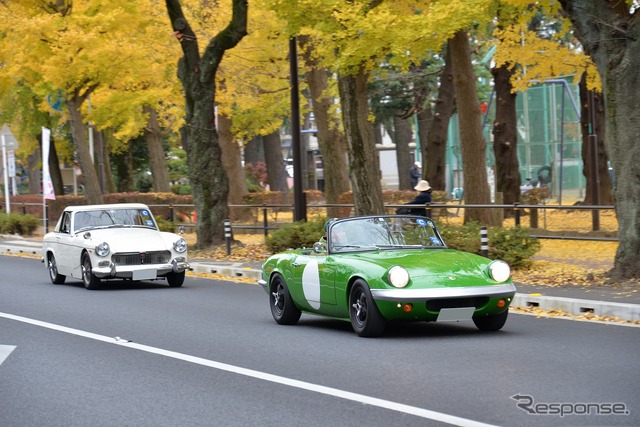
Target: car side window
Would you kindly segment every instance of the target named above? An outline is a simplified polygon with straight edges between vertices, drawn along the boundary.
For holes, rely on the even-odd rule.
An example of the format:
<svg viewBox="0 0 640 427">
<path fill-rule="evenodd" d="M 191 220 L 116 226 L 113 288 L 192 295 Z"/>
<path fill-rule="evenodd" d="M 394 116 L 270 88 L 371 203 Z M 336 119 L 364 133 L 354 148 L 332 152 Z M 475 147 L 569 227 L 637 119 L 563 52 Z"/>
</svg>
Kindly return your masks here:
<svg viewBox="0 0 640 427">
<path fill-rule="evenodd" d="M 70 224 L 71 223 L 70 218 L 70 214 L 66 211 L 63 215 L 62 221 L 61 222 L 61 226 L 59 231 L 62 233 L 69 234 L 71 229 Z"/>
</svg>

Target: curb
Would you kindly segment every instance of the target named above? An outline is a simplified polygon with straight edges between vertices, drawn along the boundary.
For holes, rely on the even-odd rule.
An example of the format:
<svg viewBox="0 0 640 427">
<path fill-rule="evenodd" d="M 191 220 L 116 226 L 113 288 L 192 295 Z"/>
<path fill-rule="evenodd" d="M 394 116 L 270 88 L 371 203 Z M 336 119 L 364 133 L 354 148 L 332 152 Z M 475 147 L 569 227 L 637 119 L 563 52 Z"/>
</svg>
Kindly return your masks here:
<svg viewBox="0 0 640 427">
<path fill-rule="evenodd" d="M 514 297 L 511 307 L 530 308 L 539 308 L 546 311 L 553 310 L 559 310 L 573 315 L 582 316 L 590 314 L 603 317 L 616 317 L 621 320 L 636 321 L 640 321 L 640 305 L 571 298 L 562 297 L 540 296 L 535 296 L 517 293 Z"/>
</svg>

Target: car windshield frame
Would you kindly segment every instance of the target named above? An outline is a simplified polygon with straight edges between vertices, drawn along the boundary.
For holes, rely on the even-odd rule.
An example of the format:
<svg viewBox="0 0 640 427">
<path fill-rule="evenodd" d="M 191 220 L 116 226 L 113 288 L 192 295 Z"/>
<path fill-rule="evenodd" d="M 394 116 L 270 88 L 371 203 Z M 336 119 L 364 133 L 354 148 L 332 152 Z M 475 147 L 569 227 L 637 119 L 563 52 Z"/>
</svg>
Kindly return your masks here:
<svg viewBox="0 0 640 427">
<path fill-rule="evenodd" d="M 328 231 L 327 242 L 328 253 L 335 254 L 387 250 L 443 249 L 447 247 L 433 220 L 425 217 L 406 215 L 382 215 L 362 217 L 348 218 L 334 221 L 330 226 Z"/>
<path fill-rule="evenodd" d="M 149 209 L 143 208 L 101 208 L 93 210 L 84 210 L 76 211 L 73 216 L 73 227 L 74 233 L 95 229 L 114 228 L 142 228 L 158 230 L 157 224 Z"/>
</svg>

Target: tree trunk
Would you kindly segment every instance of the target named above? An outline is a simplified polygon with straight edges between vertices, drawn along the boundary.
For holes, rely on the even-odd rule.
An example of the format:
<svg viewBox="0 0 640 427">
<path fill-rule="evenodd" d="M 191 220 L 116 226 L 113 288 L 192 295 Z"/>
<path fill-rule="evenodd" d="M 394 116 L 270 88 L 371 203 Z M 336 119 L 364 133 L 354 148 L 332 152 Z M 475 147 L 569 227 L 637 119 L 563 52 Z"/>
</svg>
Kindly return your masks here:
<svg viewBox="0 0 640 427">
<path fill-rule="evenodd" d="M 178 74 L 184 89 L 186 101 L 186 112 L 184 134 L 184 141 L 194 202 L 198 218 L 196 226 L 197 241 L 196 248 L 203 249 L 224 242 L 224 220 L 228 218 L 228 179 L 222 163 L 222 152 L 215 127 L 214 107 L 216 98 L 215 79 L 218 68 L 226 50 L 233 48 L 247 33 L 247 20 L 248 4 L 247 0 L 232 0 L 233 13 L 230 23 L 209 42 L 201 58 L 196 37 L 185 16 L 178 0 L 166 0 L 167 11 L 174 31 L 181 44 L 183 55 L 179 62 Z"/>
<path fill-rule="evenodd" d="M 505 65 L 491 70 L 494 77 L 496 100 L 496 114 L 492 132 L 494 136 L 493 147 L 495 159 L 497 191 L 503 193 L 503 204 L 513 204 L 519 201 L 521 180 L 517 151 L 517 129 L 516 94 L 512 92 L 511 77 L 513 73 Z"/>
<path fill-rule="evenodd" d="M 248 193 L 244 170 L 242 164 L 242 155 L 240 147 L 235 141 L 231 132 L 231 120 L 225 115 L 218 115 L 218 127 L 219 139 L 222 151 L 222 161 L 229 180 L 229 204 L 244 204 L 244 197 Z M 242 218 L 241 212 L 236 209 L 231 209 L 231 219 L 236 220 Z"/>
<path fill-rule="evenodd" d="M 317 137 L 319 148 L 323 158 L 325 187 L 325 200 L 327 204 L 336 204 L 340 203 L 339 196 L 349 190 L 349 178 L 347 164 L 347 144 L 345 134 L 340 131 L 339 118 L 331 114 L 333 100 L 325 94 L 328 90 L 328 70 L 318 67 L 317 61 L 312 54 L 312 46 L 306 36 L 299 36 L 299 41 L 306 67 L 306 78 L 309 88 L 317 131 Z M 327 217 L 340 217 L 340 208 L 330 206 L 327 210 Z"/>
<path fill-rule="evenodd" d="M 609 205 L 613 204 L 611 180 L 608 167 L 609 160 L 605 148 L 605 115 L 604 98 L 602 94 L 595 91 L 587 91 L 585 76 L 583 75 L 579 85 L 581 109 L 582 150 L 583 166 L 583 174 L 586 179 L 586 184 L 585 197 L 583 203 L 586 205 Z M 592 173 L 594 164 L 593 158 L 592 139 L 588 137 L 592 132 L 595 136 L 597 144 L 597 163 L 598 183 L 594 183 L 594 177 Z M 594 196 L 594 186 L 598 186 L 599 194 L 597 202 Z M 590 105 L 594 105 L 595 110 L 592 115 Z"/>
<path fill-rule="evenodd" d="M 417 137 L 420 143 L 421 162 L 423 163 L 422 172 L 422 179 L 429 180 L 426 176 L 426 167 L 424 163 L 427 158 L 426 151 L 426 147 L 429 140 L 429 132 L 433 119 L 433 112 L 430 105 L 425 105 L 423 109 L 422 107 L 417 114 Z"/>
<path fill-rule="evenodd" d="M 287 204 L 289 203 L 289 190 L 288 186 L 284 160 L 282 156 L 281 141 L 278 130 L 268 135 L 264 136 L 264 150 L 268 176 L 267 180 L 271 191 L 280 191 L 283 195 L 282 203 Z"/>
<path fill-rule="evenodd" d="M 72 96 L 68 97 L 67 103 L 72 136 L 79 166 L 82 172 L 84 179 L 84 193 L 85 198 L 89 204 L 102 204 L 104 203 L 101 189 L 93 160 L 92 161 L 87 138 L 87 129 L 84 125 L 80 109 L 82 104 L 88 95 L 80 95 L 77 90 Z"/>
<path fill-rule="evenodd" d="M 156 110 L 146 105 L 143 109 L 146 115 L 148 113 L 148 121 L 144 130 L 144 134 L 146 141 L 149 154 L 149 161 L 152 174 L 154 192 L 170 192 L 171 190 L 167 163 L 163 147 L 162 134 L 159 123 Z"/>
<path fill-rule="evenodd" d="M 259 161 L 265 163 L 264 147 L 262 141 L 262 137 L 257 136 L 253 138 L 247 142 L 244 148 L 244 156 L 245 166 L 248 164 L 256 165 Z"/>
<path fill-rule="evenodd" d="M 410 122 L 406 119 L 395 116 L 393 118 L 393 122 L 396 150 L 396 155 L 400 190 L 412 190 L 410 179 L 410 169 L 413 163 L 411 157 L 409 146 L 410 141 L 412 138 L 413 134 Z"/>
<path fill-rule="evenodd" d="M 596 65 L 602 80 L 606 114 L 606 130 L 605 145 L 613 167 L 614 177 L 614 196 L 619 229 L 619 243 L 611 276 L 615 280 L 640 277 L 640 161 L 640 146 L 638 139 L 640 123 L 640 110 L 637 105 L 637 92 L 640 79 L 640 57 L 637 53 L 640 49 L 640 22 L 637 18 L 637 11 L 632 11 L 626 2 L 612 2 L 604 0 L 593 0 L 588 2 L 572 0 L 560 0 L 561 5 L 573 23 L 579 40 Z"/>
<path fill-rule="evenodd" d="M 460 29 L 449 42 L 454 78 L 455 91 L 457 98 L 463 167 L 464 195 L 466 204 L 491 204 L 490 193 L 487 179 L 486 162 L 486 142 L 482 133 L 481 112 L 476 90 L 475 75 L 471 60 L 471 55 L 466 31 Z M 464 214 L 464 222 L 476 221 L 487 226 L 495 225 L 497 216 L 489 209 L 472 209 L 466 208 Z"/>
<path fill-rule="evenodd" d="M 104 140 L 103 147 L 104 169 L 105 191 L 107 194 L 116 192 L 116 187 L 113 174 L 111 159 L 110 148 L 111 144 L 110 142 L 113 137 L 111 134 L 105 134 L 105 132 L 101 132 L 101 136 Z"/>
<path fill-rule="evenodd" d="M 350 169 L 350 176 L 353 192 L 355 215 L 368 215 L 384 213 L 384 205 L 382 197 L 381 180 L 378 155 L 376 150 L 372 124 L 369 120 L 368 93 L 367 89 L 368 75 L 360 66 L 356 75 L 340 74 L 338 80 L 344 126 L 346 132 Z"/>
<path fill-rule="evenodd" d="M 118 154 L 114 157 L 116 165 L 117 175 L 118 176 L 116 188 L 118 192 L 131 192 L 135 191 L 133 159 L 132 149 L 130 149 Z M 131 142 L 129 142 L 129 146 L 131 146 Z"/>
<path fill-rule="evenodd" d="M 34 150 L 35 151 L 27 156 L 28 187 L 28 194 L 34 194 L 36 195 L 41 193 L 41 169 L 40 165 L 42 160 L 42 153 L 41 147 Z M 42 140 L 41 135 L 38 135 L 38 140 L 41 141 Z M 54 192 L 55 190 L 55 184 L 54 186 Z M 58 195 L 57 191 L 55 195 Z"/>
<path fill-rule="evenodd" d="M 446 190 L 446 152 L 449 122 L 454 110 L 455 98 L 455 90 L 450 48 L 446 48 L 445 62 L 440 79 L 440 84 L 434 110 L 428 137 L 424 144 L 423 175 L 429 182 L 433 189 L 442 191 Z"/>
</svg>

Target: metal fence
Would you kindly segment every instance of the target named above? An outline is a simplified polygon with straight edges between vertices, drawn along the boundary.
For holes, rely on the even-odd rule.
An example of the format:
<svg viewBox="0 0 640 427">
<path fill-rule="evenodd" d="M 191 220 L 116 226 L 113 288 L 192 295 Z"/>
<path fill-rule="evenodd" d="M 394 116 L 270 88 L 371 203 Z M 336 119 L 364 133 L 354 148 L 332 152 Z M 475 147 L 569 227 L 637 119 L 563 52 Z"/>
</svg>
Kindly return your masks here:
<svg viewBox="0 0 640 427">
<path fill-rule="evenodd" d="M 388 204 L 384 206 L 385 213 L 394 213 L 398 207 L 426 208 L 427 216 L 437 219 L 455 212 L 452 216 L 457 216 L 463 209 L 486 209 L 508 211 L 512 213 L 515 227 L 525 226 L 522 221 L 524 213 L 528 211 L 530 216 L 533 212 L 540 210 L 588 211 L 592 212 L 591 231 L 600 231 L 600 211 L 615 211 L 615 207 L 611 205 L 590 206 L 584 205 L 578 205 L 514 204 L 457 204 L 433 203 L 424 205 Z M 269 232 L 280 228 L 285 224 L 293 222 L 288 216 L 283 220 L 278 219 L 279 214 L 285 212 L 293 213 L 294 205 L 290 204 L 256 204 L 254 205 L 229 205 L 229 209 L 247 209 L 252 211 L 253 221 L 231 224 L 232 232 L 249 231 L 261 233 L 267 236 Z M 186 211 L 194 211 L 194 205 L 184 204 L 171 204 L 153 205 L 149 205 L 159 217 L 158 212 L 162 212 L 163 217 L 178 226 L 195 227 L 197 223 L 181 221 L 180 213 Z M 531 233 L 537 237 L 543 239 L 585 240 L 602 241 L 618 241 L 618 237 L 602 236 L 556 235 Z M 354 204 L 307 204 L 307 212 L 314 212 L 318 215 L 326 214 L 327 208 L 339 208 L 347 216 L 353 215 Z M 41 215 L 39 219 L 43 222 L 44 229 L 48 232 L 48 224 L 43 211 L 43 204 L 37 203 L 11 203 L 10 208 L 23 214 L 38 210 Z M 0 210 L 4 211 L 5 205 L 0 202 Z M 575 230 L 576 234 L 584 230 Z"/>
</svg>

